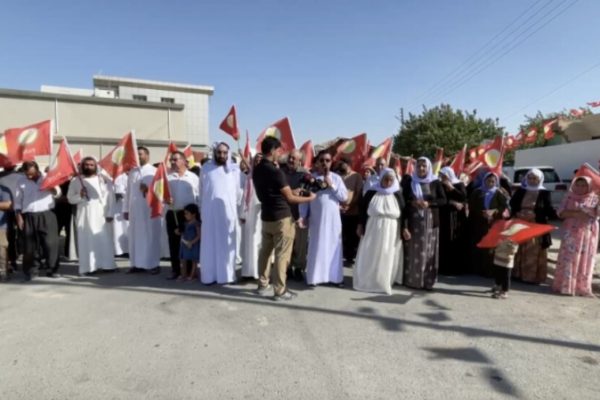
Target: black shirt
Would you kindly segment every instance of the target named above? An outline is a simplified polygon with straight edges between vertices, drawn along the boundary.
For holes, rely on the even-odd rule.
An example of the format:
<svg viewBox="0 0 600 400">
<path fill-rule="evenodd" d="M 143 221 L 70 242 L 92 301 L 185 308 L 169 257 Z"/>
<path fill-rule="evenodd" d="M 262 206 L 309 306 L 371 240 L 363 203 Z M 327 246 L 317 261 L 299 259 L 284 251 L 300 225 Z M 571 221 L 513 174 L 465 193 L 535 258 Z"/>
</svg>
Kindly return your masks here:
<svg viewBox="0 0 600 400">
<path fill-rule="evenodd" d="M 295 171 L 290 170 L 286 164 L 281 167 L 286 177 L 287 181 L 289 185 L 292 190 L 299 188 L 301 185 L 303 178 L 308 172 L 302 167 Z M 299 208 L 298 204 L 290 204 L 292 215 L 296 221 L 299 219 Z"/>
<path fill-rule="evenodd" d="M 281 189 L 288 185 L 285 175 L 282 170 L 278 169 L 271 161 L 264 159 L 254 168 L 252 178 L 258 199 L 261 201 L 261 219 L 264 221 L 277 221 L 292 216 L 290 206 L 281 193 Z"/>
</svg>

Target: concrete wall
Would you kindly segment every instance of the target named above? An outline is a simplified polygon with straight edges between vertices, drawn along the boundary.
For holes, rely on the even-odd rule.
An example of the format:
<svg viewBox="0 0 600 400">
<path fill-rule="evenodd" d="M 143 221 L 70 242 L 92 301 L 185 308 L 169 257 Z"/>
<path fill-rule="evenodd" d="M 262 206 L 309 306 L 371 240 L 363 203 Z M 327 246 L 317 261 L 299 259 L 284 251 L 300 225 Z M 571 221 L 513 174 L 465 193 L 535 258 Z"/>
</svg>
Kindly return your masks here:
<svg viewBox="0 0 600 400">
<path fill-rule="evenodd" d="M 205 94 L 180 91 L 170 90 L 163 90 L 148 88 L 134 87 L 121 84 L 118 88 L 120 99 L 127 99 L 132 100 L 134 95 L 143 95 L 147 97 L 147 101 L 152 102 L 161 102 L 161 98 L 165 97 L 174 99 L 176 104 L 184 104 L 184 126 L 176 130 L 175 133 L 184 137 L 184 140 L 193 144 L 209 144 L 209 123 L 208 119 L 209 107 L 209 96 Z"/>
</svg>

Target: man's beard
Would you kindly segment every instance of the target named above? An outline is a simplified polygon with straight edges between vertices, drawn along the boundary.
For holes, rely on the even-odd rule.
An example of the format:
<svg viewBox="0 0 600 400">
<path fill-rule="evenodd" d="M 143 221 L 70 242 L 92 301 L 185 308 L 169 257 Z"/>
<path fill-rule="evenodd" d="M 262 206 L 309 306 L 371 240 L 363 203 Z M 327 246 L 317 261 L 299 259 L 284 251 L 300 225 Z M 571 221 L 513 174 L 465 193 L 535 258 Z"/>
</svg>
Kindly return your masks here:
<svg viewBox="0 0 600 400">
<path fill-rule="evenodd" d="M 94 169 L 83 169 L 82 173 L 83 173 L 84 176 L 88 177 L 92 176 L 96 174 L 96 170 Z"/>
<path fill-rule="evenodd" d="M 227 158 L 216 157 L 215 159 L 215 163 L 218 165 L 225 165 L 227 161 Z"/>
</svg>

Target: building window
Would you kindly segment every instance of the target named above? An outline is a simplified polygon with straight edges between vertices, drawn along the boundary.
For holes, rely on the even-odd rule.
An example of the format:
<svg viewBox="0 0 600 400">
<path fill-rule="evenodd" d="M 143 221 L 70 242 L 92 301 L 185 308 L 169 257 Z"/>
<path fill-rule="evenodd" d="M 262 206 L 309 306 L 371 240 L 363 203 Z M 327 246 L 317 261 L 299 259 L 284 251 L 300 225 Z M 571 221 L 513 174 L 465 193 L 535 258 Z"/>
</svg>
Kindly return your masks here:
<svg viewBox="0 0 600 400">
<path fill-rule="evenodd" d="M 133 95 L 133 100 L 138 101 L 147 101 L 147 96 L 143 95 Z"/>
<path fill-rule="evenodd" d="M 171 104 L 175 103 L 175 102 L 174 98 L 171 98 L 161 97 L 161 102 L 164 103 L 171 103 Z"/>
</svg>

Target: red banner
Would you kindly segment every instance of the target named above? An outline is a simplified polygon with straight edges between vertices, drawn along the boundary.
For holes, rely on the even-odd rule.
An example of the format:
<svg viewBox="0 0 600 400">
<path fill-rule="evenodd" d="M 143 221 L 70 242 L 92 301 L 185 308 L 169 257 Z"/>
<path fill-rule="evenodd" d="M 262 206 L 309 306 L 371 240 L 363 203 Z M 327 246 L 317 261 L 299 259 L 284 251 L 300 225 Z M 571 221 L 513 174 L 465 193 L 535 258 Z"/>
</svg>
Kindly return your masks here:
<svg viewBox="0 0 600 400">
<path fill-rule="evenodd" d="M 113 180 L 120 175 L 134 168 L 139 166 L 136 141 L 133 132 L 129 132 L 118 143 L 98 164 L 101 168 L 102 167 Z"/>
<path fill-rule="evenodd" d="M 52 133 L 52 120 L 47 120 L 21 128 L 11 128 L 6 130 L 4 136 L 6 147 L 6 156 L 14 163 L 25 161 L 30 161 L 34 160 L 36 156 L 47 155 L 51 155 Z"/>
<path fill-rule="evenodd" d="M 309 140 L 303 144 L 300 148 L 300 150 L 302 153 L 304 158 L 303 167 L 308 170 L 312 168 L 314 160 L 315 155 L 314 152 L 314 148 L 311 140 Z"/>
<path fill-rule="evenodd" d="M 165 163 L 161 163 L 156 170 L 155 174 L 146 196 L 146 200 L 151 211 L 151 218 L 161 217 L 165 202 L 168 203 L 171 201 L 171 197 L 169 185 L 167 178 Z"/>
<path fill-rule="evenodd" d="M 239 132 L 237 122 L 237 118 L 235 105 L 232 105 L 227 115 L 221 123 L 219 128 L 234 138 L 236 141 L 239 140 Z"/>
<path fill-rule="evenodd" d="M 283 153 L 288 153 L 296 148 L 295 142 L 289 120 L 287 117 L 285 117 L 269 126 L 259 135 L 257 140 L 256 149 L 258 152 L 262 152 L 261 146 L 263 139 L 267 136 L 271 136 L 275 137 L 281 141 L 281 148 Z"/>
<path fill-rule="evenodd" d="M 368 148 L 367 133 L 363 133 L 344 141 L 337 147 L 335 156 L 334 157 L 334 161 L 338 161 L 341 157 L 349 157 L 352 163 L 352 169 L 355 171 L 361 171 L 364 163 L 367 157 L 369 146 Z"/>
<path fill-rule="evenodd" d="M 76 165 L 71 155 L 66 138 L 63 139 L 59 146 L 53 166 L 49 170 L 40 186 L 40 190 L 45 190 L 53 188 L 62 184 L 68 181 L 78 173 Z"/>
<path fill-rule="evenodd" d="M 509 220 L 500 220 L 495 222 L 487 233 L 476 246 L 480 248 L 493 248 L 497 247 L 499 243 L 505 240 L 509 240 L 515 243 L 520 244 L 525 242 L 531 239 L 546 234 L 557 228 L 551 225 L 531 223 L 520 219 L 511 219 Z"/>
</svg>

